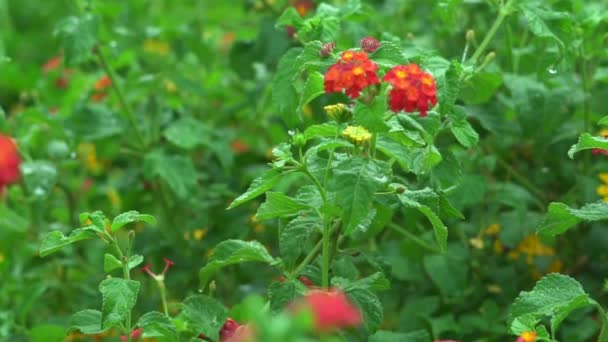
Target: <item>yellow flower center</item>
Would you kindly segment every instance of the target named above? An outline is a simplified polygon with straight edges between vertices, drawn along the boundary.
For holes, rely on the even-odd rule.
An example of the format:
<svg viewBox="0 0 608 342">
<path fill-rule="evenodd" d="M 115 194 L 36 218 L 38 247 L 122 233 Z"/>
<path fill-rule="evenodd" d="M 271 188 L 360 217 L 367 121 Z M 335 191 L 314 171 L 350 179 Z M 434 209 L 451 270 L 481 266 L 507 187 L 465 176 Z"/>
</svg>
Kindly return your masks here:
<svg viewBox="0 0 608 342">
<path fill-rule="evenodd" d="M 398 78 L 403 79 L 407 76 L 407 73 L 405 71 L 399 70 L 400 71 L 396 71 L 396 73 L 395 73 Z"/>
<path fill-rule="evenodd" d="M 357 76 L 358 76 L 364 73 L 364 69 L 361 67 L 355 67 L 353 70 L 353 74 Z"/>
</svg>

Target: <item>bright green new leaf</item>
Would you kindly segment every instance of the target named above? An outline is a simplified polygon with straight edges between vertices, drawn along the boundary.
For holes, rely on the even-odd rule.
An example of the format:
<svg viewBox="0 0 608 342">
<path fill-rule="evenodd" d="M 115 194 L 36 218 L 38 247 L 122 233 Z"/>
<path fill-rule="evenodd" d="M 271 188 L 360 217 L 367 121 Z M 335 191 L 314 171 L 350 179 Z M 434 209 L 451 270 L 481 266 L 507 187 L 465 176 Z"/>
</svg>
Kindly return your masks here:
<svg viewBox="0 0 608 342">
<path fill-rule="evenodd" d="M 554 202 L 549 205 L 548 212 L 540 226 L 537 228 L 537 232 L 542 235 L 549 236 L 555 236 L 563 233 L 583 221 L 593 222 L 608 219 L 608 203 L 604 202 L 600 202 L 588 204 L 579 209 L 570 208 L 565 203 Z"/>
<path fill-rule="evenodd" d="M 608 126 L 608 116 L 604 116 L 603 118 L 598 121 L 598 125 L 607 126 Z"/>
<path fill-rule="evenodd" d="M 309 126 L 304 132 L 304 135 L 307 140 L 315 138 L 335 137 L 339 134 L 338 127 L 333 123 L 323 123 L 325 124 L 313 125 Z"/>
<path fill-rule="evenodd" d="M 231 209 L 236 207 L 259 196 L 267 191 L 273 187 L 280 180 L 282 175 L 281 170 L 277 169 L 270 169 L 265 172 L 261 177 L 255 179 L 251 184 L 247 191 L 238 197 L 231 203 L 227 209 Z"/>
<path fill-rule="evenodd" d="M 219 341 L 219 332 L 227 318 L 227 309 L 218 301 L 210 297 L 203 295 L 194 295 L 185 299 L 182 305 L 182 311 L 180 315 L 188 324 L 189 329 L 197 334 L 201 333 L 208 337 L 213 341 Z"/>
<path fill-rule="evenodd" d="M 116 269 L 118 269 L 122 267 L 122 265 L 121 261 L 117 259 L 114 255 L 106 253 L 105 255 L 104 253 L 104 272 L 108 273 Z"/>
<path fill-rule="evenodd" d="M 601 149 L 608 149 L 608 139 L 601 137 L 593 136 L 588 133 L 583 133 L 579 138 L 578 142 L 570 148 L 568 152 L 568 156 L 572 159 L 574 156 L 574 154 L 583 150 L 598 148 Z"/>
<path fill-rule="evenodd" d="M 68 331 L 77 330 L 84 334 L 96 334 L 104 332 L 107 328 L 102 327 L 102 314 L 100 311 L 87 309 L 89 310 L 80 311 L 71 316 L 68 324 L 69 328 Z"/>
<path fill-rule="evenodd" d="M 145 214 L 141 214 L 137 211 L 132 211 L 124 212 L 115 217 L 111 225 L 111 231 L 115 232 L 124 226 L 130 223 L 135 222 L 145 222 L 155 226 L 156 220 L 153 215 Z"/>
<path fill-rule="evenodd" d="M 276 261 L 268 252 L 262 244 L 256 241 L 226 240 L 216 246 L 213 253 L 205 266 L 200 269 L 199 274 L 201 288 L 205 287 L 209 279 L 214 272 L 226 266 L 247 262 L 262 262 L 273 265 Z"/>
<path fill-rule="evenodd" d="M 169 125 L 165 130 L 163 134 L 167 140 L 177 147 L 184 149 L 189 150 L 201 145 L 208 145 L 211 134 L 211 129 L 206 125 L 200 121 L 192 117 L 183 117 Z"/>
<path fill-rule="evenodd" d="M 102 323 L 104 328 L 117 327 L 124 323 L 124 321 L 135 305 L 140 285 L 138 281 L 129 280 L 120 278 L 110 278 L 100 282 L 99 289 L 103 297 L 102 310 Z"/>
<path fill-rule="evenodd" d="M 457 141 L 466 148 L 470 148 L 478 144 L 479 139 L 479 135 L 466 120 L 460 120 L 458 121 L 452 121 L 450 125 L 450 129 Z"/>
<path fill-rule="evenodd" d="M 43 238 L 39 251 L 40 256 L 44 257 L 57 251 L 58 251 L 64 247 L 78 241 L 84 240 L 96 237 L 96 234 L 91 231 L 91 230 L 83 228 L 79 228 L 72 231 L 69 236 L 65 236 L 62 232 L 58 231 L 53 231 L 46 234 Z"/>
<path fill-rule="evenodd" d="M 294 6 L 289 6 L 277 20 L 276 25 L 277 27 L 284 26 L 292 26 L 297 30 L 302 26 L 303 20 L 299 14 Z"/>
<path fill-rule="evenodd" d="M 344 226 L 344 232 L 347 236 L 357 229 L 365 230 L 373 218 L 370 214 L 375 192 L 388 182 L 390 174 L 390 169 L 387 164 L 382 162 L 360 157 L 354 157 L 340 162 L 334 169 L 333 183 L 331 185 L 331 189 L 336 193 L 336 201 L 343 211 L 342 217 Z"/>
<path fill-rule="evenodd" d="M 510 317 L 510 321 L 513 322 L 519 317 L 526 316 L 529 320 L 531 316 L 536 318 L 551 317 L 551 330 L 554 335 L 560 324 L 567 315 L 575 310 L 595 303 L 576 280 L 568 276 L 560 274 L 552 273 L 539 280 L 530 292 L 521 292 L 511 307 Z"/>
<path fill-rule="evenodd" d="M 162 337 L 166 339 L 166 341 L 171 342 L 177 341 L 177 334 L 175 325 L 171 319 L 165 315 L 159 312 L 148 312 L 139 318 L 136 326 L 143 329 L 147 337 Z"/>
<path fill-rule="evenodd" d="M 290 197 L 278 192 L 266 192 L 266 201 L 259 206 L 256 216 L 258 220 L 264 220 L 286 216 L 294 215 L 303 210 L 309 208 L 309 206 L 301 203 Z"/>
</svg>

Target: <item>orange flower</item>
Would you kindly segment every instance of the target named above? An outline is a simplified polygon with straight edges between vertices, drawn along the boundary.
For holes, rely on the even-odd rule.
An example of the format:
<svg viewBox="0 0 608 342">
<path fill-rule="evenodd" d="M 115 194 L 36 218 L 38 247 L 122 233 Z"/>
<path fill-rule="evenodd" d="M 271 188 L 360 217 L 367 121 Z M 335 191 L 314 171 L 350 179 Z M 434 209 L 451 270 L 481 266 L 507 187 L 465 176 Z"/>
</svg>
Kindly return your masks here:
<svg viewBox="0 0 608 342">
<path fill-rule="evenodd" d="M 378 65 L 369 59 L 367 53 L 348 50 L 343 53 L 340 59 L 334 65 L 330 66 L 324 78 L 324 85 L 326 93 L 340 92 L 344 90 L 346 95 L 354 99 L 358 97 L 363 89 L 371 85 L 380 83 L 376 72 L 378 69 Z"/>
<path fill-rule="evenodd" d="M 46 73 L 57 69 L 61 64 L 61 56 L 57 56 L 48 60 L 42 67 L 43 72 Z"/>
<path fill-rule="evenodd" d="M 110 78 L 106 75 L 105 75 L 96 81 L 96 82 L 94 86 L 94 89 L 98 91 L 101 91 L 110 86 L 111 86 L 112 83 Z"/>
<path fill-rule="evenodd" d="M 298 13 L 301 17 L 305 17 L 308 13 L 314 9 L 314 2 L 311 0 L 296 0 L 293 5 Z"/>
<path fill-rule="evenodd" d="M 107 94 L 102 92 L 97 93 L 97 92 L 91 96 L 91 100 L 94 102 L 100 102 L 104 100 L 107 96 Z"/>
<path fill-rule="evenodd" d="M 245 153 L 249 151 L 250 149 L 249 145 L 240 139 L 236 139 L 232 141 L 230 145 L 232 151 L 236 153 Z"/>
<path fill-rule="evenodd" d="M 21 175 L 19 168 L 21 161 L 16 145 L 10 137 L 0 134 L 0 194 L 1 194 L 5 186 L 16 182 L 20 179 Z"/>
<path fill-rule="evenodd" d="M 393 88 L 389 94 L 389 103 L 391 110 L 397 113 L 402 110 L 406 112 L 413 112 L 417 109 L 422 117 L 426 116 L 429 108 L 429 103 L 434 106 L 437 102 L 437 96 L 435 80 L 432 75 L 423 71 L 417 64 L 411 64 L 407 65 L 397 65 L 384 76 L 383 80 L 391 84 Z"/>
<path fill-rule="evenodd" d="M 537 334 L 533 331 L 529 332 L 524 332 L 520 335 L 516 341 L 517 342 L 534 342 L 536 339 Z"/>
</svg>

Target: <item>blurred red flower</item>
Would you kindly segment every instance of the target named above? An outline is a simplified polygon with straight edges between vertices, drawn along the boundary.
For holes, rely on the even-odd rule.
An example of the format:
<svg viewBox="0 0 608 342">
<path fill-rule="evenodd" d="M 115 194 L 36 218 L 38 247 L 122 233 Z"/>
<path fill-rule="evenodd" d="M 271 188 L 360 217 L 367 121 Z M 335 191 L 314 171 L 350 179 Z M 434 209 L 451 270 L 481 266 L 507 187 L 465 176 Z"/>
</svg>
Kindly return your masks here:
<svg viewBox="0 0 608 342">
<path fill-rule="evenodd" d="M 310 290 L 304 297 L 301 302 L 296 304 L 296 308 L 301 307 L 305 307 L 312 311 L 315 323 L 315 328 L 321 332 L 343 328 L 354 327 L 358 325 L 362 322 L 362 316 L 358 309 L 352 304 L 341 290 L 337 289 L 329 289 L 327 290 Z"/>
<path fill-rule="evenodd" d="M 524 332 L 520 335 L 516 341 L 517 342 L 535 342 L 536 340 L 536 336 L 537 336 L 536 332 L 532 331 L 528 332 Z"/>
<path fill-rule="evenodd" d="M 376 73 L 378 69 L 378 65 L 369 59 L 367 53 L 348 50 L 343 53 L 338 61 L 334 65 L 330 66 L 324 77 L 324 87 L 326 93 L 340 92 L 344 90 L 347 96 L 353 98 L 357 98 L 362 90 L 368 86 L 379 83 L 378 77 Z"/>
<path fill-rule="evenodd" d="M 130 334 L 131 336 L 131 340 L 134 341 L 138 340 L 142 335 L 143 333 L 143 329 L 141 328 L 137 328 L 133 330 L 132 330 Z M 123 335 L 120 337 L 123 342 L 125 342 L 127 341 L 127 337 L 124 335 Z"/>
<path fill-rule="evenodd" d="M 389 104 L 392 111 L 397 112 L 402 110 L 406 112 L 413 112 L 417 109 L 422 117 L 426 116 L 429 108 L 429 103 L 434 106 L 437 102 L 437 94 L 435 81 L 432 75 L 423 71 L 417 64 L 410 64 L 408 65 L 398 65 L 391 69 L 382 79 L 390 84 L 394 87 L 389 94 Z"/>
<path fill-rule="evenodd" d="M 20 179 L 21 175 L 19 168 L 21 161 L 15 142 L 10 137 L 0 134 L 0 194 L 2 193 L 5 186 L 16 182 Z"/>
<path fill-rule="evenodd" d="M 298 13 L 301 17 L 305 17 L 309 12 L 313 10 L 315 5 L 313 1 L 311 0 L 296 0 L 293 4 L 293 5 Z"/>
<path fill-rule="evenodd" d="M 110 86 L 111 86 L 112 83 L 110 78 L 106 75 L 103 76 L 95 82 L 94 87 L 95 90 L 100 91 L 101 91 Z"/>
<path fill-rule="evenodd" d="M 47 61 L 42 67 L 43 72 L 46 73 L 57 69 L 61 64 L 61 60 L 62 60 L 61 56 L 55 56 Z"/>
</svg>

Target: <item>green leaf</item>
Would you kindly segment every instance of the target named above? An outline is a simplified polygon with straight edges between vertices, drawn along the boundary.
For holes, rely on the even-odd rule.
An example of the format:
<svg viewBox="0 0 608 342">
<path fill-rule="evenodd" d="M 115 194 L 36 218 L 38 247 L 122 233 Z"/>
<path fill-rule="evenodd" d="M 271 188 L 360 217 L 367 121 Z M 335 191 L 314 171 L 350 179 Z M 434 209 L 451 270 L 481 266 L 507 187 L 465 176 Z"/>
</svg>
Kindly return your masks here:
<svg viewBox="0 0 608 342">
<path fill-rule="evenodd" d="M 270 169 L 264 173 L 261 177 L 255 179 L 251 184 L 247 191 L 238 197 L 231 203 L 227 209 L 231 209 L 236 207 L 257 197 L 264 193 L 273 187 L 282 178 L 281 170 L 277 169 Z"/>
<path fill-rule="evenodd" d="M 278 192 L 266 192 L 266 200 L 259 208 L 256 215 L 257 219 L 262 220 L 286 216 L 294 215 L 303 210 L 309 208 L 309 206 L 301 203 L 290 197 Z"/>
<path fill-rule="evenodd" d="M 551 329 L 554 335 L 560 324 L 566 316 L 576 309 L 595 304 L 595 303 L 576 280 L 568 276 L 555 273 L 552 273 L 539 280 L 530 292 L 521 292 L 511 307 L 510 316 L 511 323 L 520 316 L 529 315 L 536 318 L 542 318 L 546 316 L 551 317 Z"/>
<path fill-rule="evenodd" d="M 336 195 L 336 201 L 343 211 L 342 217 L 344 226 L 344 234 L 349 235 L 356 229 L 365 230 L 373 217 L 370 218 L 370 214 L 375 192 L 388 182 L 390 173 L 390 169 L 386 163 L 365 158 L 359 157 L 355 157 L 345 160 L 336 165 L 333 171 L 333 182 L 331 187 Z"/>
<path fill-rule="evenodd" d="M 395 44 L 389 41 L 381 41 L 380 46 L 370 57 L 374 62 L 381 66 L 391 68 L 398 64 L 403 64 L 407 62 L 407 58 L 403 54 L 403 49 Z"/>
<path fill-rule="evenodd" d="M 129 280 L 120 278 L 110 278 L 100 282 L 99 289 L 102 294 L 103 303 L 102 304 L 102 320 L 104 328 L 119 327 L 124 321 L 135 305 L 140 285 L 138 281 Z"/>
<path fill-rule="evenodd" d="M 296 30 L 300 28 L 303 23 L 303 19 L 299 14 L 294 6 L 289 6 L 282 14 L 277 20 L 276 27 L 285 26 L 293 26 Z"/>
<path fill-rule="evenodd" d="M 186 150 L 190 150 L 200 145 L 207 145 L 210 143 L 209 138 L 211 134 L 211 131 L 209 127 L 200 121 L 192 117 L 184 117 L 171 123 L 165 130 L 163 134 L 169 142 L 178 147 Z"/>
<path fill-rule="evenodd" d="M 185 299 L 182 305 L 182 311 L 180 315 L 188 324 L 188 329 L 197 335 L 202 333 L 213 341 L 219 341 L 219 333 L 228 316 L 226 308 L 218 301 L 210 297 L 203 295 L 195 295 Z"/>
<path fill-rule="evenodd" d="M 117 259 L 114 255 L 106 253 L 105 255 L 104 253 L 104 272 L 109 273 L 114 270 L 122 267 L 122 265 L 121 261 Z"/>
<path fill-rule="evenodd" d="M 170 342 L 177 341 L 177 334 L 175 325 L 171 319 L 165 315 L 159 312 L 148 312 L 142 316 L 141 316 L 136 325 L 138 327 L 143 329 L 145 333 L 146 337 L 162 337 L 166 338 Z"/>
<path fill-rule="evenodd" d="M 423 260 L 424 269 L 434 284 L 444 296 L 453 297 L 463 297 L 467 284 L 468 265 L 466 262 L 467 259 L 457 254 L 448 253 L 440 255 L 426 255 Z"/>
<path fill-rule="evenodd" d="M 488 102 L 500 87 L 503 83 L 502 73 L 478 72 L 467 80 L 461 90 L 461 96 L 465 103 L 472 105 L 482 104 Z"/>
<path fill-rule="evenodd" d="M 450 125 L 450 129 L 454 136 L 461 145 L 467 148 L 470 148 L 478 144 L 479 136 L 477 132 L 472 128 L 468 121 L 464 120 L 460 120 L 458 121 L 452 121 Z"/>
<path fill-rule="evenodd" d="M 63 341 L 66 334 L 66 332 L 63 326 L 54 325 L 50 324 L 42 324 L 34 326 L 31 330 L 30 329 L 28 342 L 38 342 L 59 341 Z"/>
<path fill-rule="evenodd" d="M 303 90 L 300 101 L 300 108 L 314 100 L 317 97 L 324 94 L 324 76 L 320 73 L 315 71 L 309 73 L 308 77 Z"/>
<path fill-rule="evenodd" d="M 419 175 L 424 175 L 428 173 L 443 160 L 442 155 L 434 145 L 429 145 L 423 148 L 419 148 L 414 150 L 413 160 L 411 170 L 414 174 Z"/>
<path fill-rule="evenodd" d="M 335 137 L 339 134 L 337 125 L 330 123 L 323 123 L 325 124 L 313 125 L 309 126 L 304 132 L 304 135 L 307 140 L 315 138 Z"/>
<path fill-rule="evenodd" d="M 452 61 L 448 69 L 445 74 L 445 76 L 438 79 L 438 90 L 440 107 L 439 108 L 441 114 L 447 114 L 451 112 L 454 105 L 459 96 L 461 89 L 461 76 L 463 73 L 463 69 L 460 63 L 456 61 Z"/>
<path fill-rule="evenodd" d="M 376 96 L 370 105 L 357 101 L 354 110 L 354 122 L 363 126 L 372 132 L 385 132 L 389 130 L 389 128 L 384 120 L 384 116 L 387 110 L 387 101 L 385 96 Z"/>
<path fill-rule="evenodd" d="M 300 48 L 293 48 L 283 55 L 278 64 L 276 73 L 271 84 L 272 99 L 272 103 L 276 105 L 279 113 L 283 119 L 290 127 L 301 119 L 295 115 L 298 103 L 298 95 L 293 85 L 294 84 L 293 80 L 298 68 L 299 64 L 294 63 L 294 59 L 301 55 L 302 49 Z"/>
<path fill-rule="evenodd" d="M 579 138 L 578 142 L 570 148 L 568 152 L 568 156 L 572 159 L 574 156 L 574 154 L 583 150 L 598 148 L 601 149 L 608 149 L 608 139 L 601 137 L 593 136 L 588 133 L 583 133 Z"/>
<path fill-rule="evenodd" d="M 197 186 L 197 172 L 190 158 L 182 155 L 169 155 L 160 150 L 156 150 L 146 155 L 144 159 L 144 173 L 151 178 L 155 176 L 160 177 L 179 198 L 187 198 L 192 193 L 192 189 Z"/>
<path fill-rule="evenodd" d="M 87 309 L 87 310 L 80 311 L 71 316 L 68 325 L 68 332 L 75 330 L 87 335 L 92 334 L 96 334 L 101 333 L 109 329 L 102 327 L 102 314 L 100 311 Z"/>
<path fill-rule="evenodd" d="M 597 124 L 600 125 L 604 126 L 608 126 L 608 116 L 604 116 L 603 118 L 599 120 Z"/>
<path fill-rule="evenodd" d="M 383 307 L 381 302 L 379 299 L 371 290 L 358 287 L 345 289 L 345 293 L 350 297 L 360 310 L 363 315 L 363 321 L 369 333 L 375 332 L 379 327 L 384 317 Z"/>
<path fill-rule="evenodd" d="M 256 241 L 227 240 L 220 243 L 215 247 L 212 255 L 205 266 L 200 269 L 199 276 L 201 284 L 201 288 L 205 287 L 209 279 L 214 272 L 226 266 L 247 262 L 262 262 L 273 265 L 276 261 L 268 252 L 262 244 Z"/>
<path fill-rule="evenodd" d="M 57 251 L 58 251 L 64 247 L 78 241 L 84 240 L 96 237 L 94 233 L 89 230 L 87 230 L 80 228 L 72 231 L 69 236 L 65 236 L 62 232 L 58 231 L 53 231 L 46 234 L 43 238 L 39 251 L 40 256 L 44 257 Z"/>
<path fill-rule="evenodd" d="M 61 22 L 55 32 L 55 34 L 60 36 L 63 40 L 63 49 L 65 61 L 67 65 L 74 65 L 84 61 L 90 57 L 94 47 L 97 42 L 98 26 L 98 18 L 91 14 L 86 14 L 81 17 L 76 17 L 72 16 L 67 18 Z"/>
<path fill-rule="evenodd" d="M 283 282 L 274 282 L 269 286 L 268 291 L 268 296 L 270 303 L 270 307 L 273 312 L 279 312 L 286 308 L 288 304 L 292 302 L 297 298 L 304 294 L 304 290 L 299 288 L 302 287 L 301 282 L 298 286 L 299 281 L 287 280 Z"/>
<path fill-rule="evenodd" d="M 125 121 L 117 114 L 104 105 L 100 104 L 88 104 L 80 106 L 73 111 L 69 117 L 65 119 L 64 126 L 82 141 L 93 141 L 108 138 L 119 134 L 123 132 L 125 128 Z"/>
<path fill-rule="evenodd" d="M 428 218 L 434 228 L 435 238 L 440 249 L 444 253 L 447 249 L 447 244 L 448 230 L 439 217 L 435 214 L 431 208 L 425 205 L 421 204 L 415 200 L 407 196 L 407 194 L 400 194 L 398 197 L 403 205 L 409 208 L 415 208 Z"/>
<path fill-rule="evenodd" d="M 115 232 L 127 224 L 134 222 L 146 222 L 152 225 L 156 225 L 156 219 L 151 215 L 145 214 L 141 214 L 137 211 L 129 211 L 120 214 L 115 217 L 111 225 L 111 231 Z"/>
<path fill-rule="evenodd" d="M 537 36 L 545 38 L 549 38 L 553 40 L 559 45 L 560 49 L 564 49 L 564 44 L 561 39 L 557 38 L 559 37 L 553 33 L 545 21 L 545 16 L 542 9 L 532 4 L 526 4 L 524 3 L 519 6 L 523 14 L 527 21 L 528 26 L 531 32 Z"/>
<path fill-rule="evenodd" d="M 292 265 L 304 250 L 306 246 L 306 243 L 312 234 L 322 226 L 322 221 L 319 216 L 308 213 L 297 217 L 292 220 L 280 231 L 279 242 L 279 247 L 281 252 L 281 256 L 288 265 Z"/>
<path fill-rule="evenodd" d="M 549 204 L 548 212 L 543 221 L 537 229 L 537 232 L 542 235 L 549 236 L 555 236 L 563 233 L 583 221 L 593 222 L 608 219 L 608 203 L 604 202 L 600 202 L 588 204 L 579 209 L 570 208 L 565 203 L 554 202 Z"/>
<path fill-rule="evenodd" d="M 427 342 L 432 340 L 427 331 L 425 330 L 418 330 L 406 333 L 385 331 L 379 330 L 373 335 L 369 337 L 369 342 Z"/>
<path fill-rule="evenodd" d="M 20 166 L 24 181 L 26 187 L 31 196 L 37 199 L 46 199 L 52 192 L 57 181 L 57 170 L 54 164 L 48 161 L 37 160 L 39 161 L 31 161 L 23 162 Z"/>
</svg>

